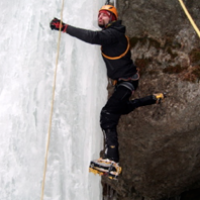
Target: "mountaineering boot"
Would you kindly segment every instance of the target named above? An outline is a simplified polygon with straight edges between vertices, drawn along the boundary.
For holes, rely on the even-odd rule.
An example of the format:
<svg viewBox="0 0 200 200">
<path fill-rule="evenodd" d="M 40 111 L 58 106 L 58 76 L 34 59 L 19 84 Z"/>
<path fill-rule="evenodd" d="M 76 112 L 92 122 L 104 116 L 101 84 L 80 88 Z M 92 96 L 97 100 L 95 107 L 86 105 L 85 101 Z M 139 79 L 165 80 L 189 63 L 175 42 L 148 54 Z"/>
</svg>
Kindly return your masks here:
<svg viewBox="0 0 200 200">
<path fill-rule="evenodd" d="M 100 174 L 98 175 L 104 176 L 102 175 L 108 176 L 109 179 L 112 179 L 117 180 L 118 177 L 122 170 L 122 169 L 119 165 L 119 164 L 113 161 L 112 160 L 99 158 L 98 160 L 94 160 L 90 162 L 89 172 L 91 172 L 95 174 Z"/>
<path fill-rule="evenodd" d="M 155 93 L 157 94 L 153 94 L 153 98 L 155 99 L 157 104 L 160 104 L 163 99 L 166 98 L 166 93 Z"/>
</svg>

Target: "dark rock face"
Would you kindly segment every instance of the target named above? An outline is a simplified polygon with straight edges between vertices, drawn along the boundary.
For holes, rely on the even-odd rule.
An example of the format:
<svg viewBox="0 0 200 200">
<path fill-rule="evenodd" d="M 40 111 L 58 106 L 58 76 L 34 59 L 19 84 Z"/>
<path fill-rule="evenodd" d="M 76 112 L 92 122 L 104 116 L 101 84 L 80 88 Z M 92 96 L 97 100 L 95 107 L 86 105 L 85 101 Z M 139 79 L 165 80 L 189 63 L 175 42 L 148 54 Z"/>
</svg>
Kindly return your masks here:
<svg viewBox="0 0 200 200">
<path fill-rule="evenodd" d="M 135 93 L 134 98 L 142 97 L 157 92 L 167 92 L 168 96 L 164 102 L 160 105 L 154 105 L 138 108 L 130 114 L 121 117 L 118 129 L 120 149 L 120 164 L 123 168 L 123 172 L 118 181 L 111 181 L 106 178 L 102 178 L 102 184 L 110 186 L 116 193 L 116 199 L 125 200 L 193 200 L 200 199 L 200 188 L 200 149 L 200 87 L 199 83 L 200 75 L 200 40 L 187 18 L 180 5 L 178 0 L 174 1 L 154 0 L 150 1 L 142 0 L 118 0 L 118 5 L 119 15 L 123 21 L 127 28 L 127 35 L 131 38 L 132 54 L 133 59 L 139 68 L 141 76 L 139 90 Z M 200 27 L 200 1 L 188 0 L 184 0 L 185 4 L 198 27 Z M 110 93 L 113 88 L 108 88 Z"/>
</svg>

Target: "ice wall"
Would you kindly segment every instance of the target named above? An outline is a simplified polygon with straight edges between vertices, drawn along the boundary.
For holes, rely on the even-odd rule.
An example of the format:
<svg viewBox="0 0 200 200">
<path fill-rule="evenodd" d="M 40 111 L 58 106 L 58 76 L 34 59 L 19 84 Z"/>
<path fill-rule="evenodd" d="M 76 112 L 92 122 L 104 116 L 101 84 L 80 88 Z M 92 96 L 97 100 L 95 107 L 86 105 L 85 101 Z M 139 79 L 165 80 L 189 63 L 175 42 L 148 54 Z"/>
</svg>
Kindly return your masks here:
<svg viewBox="0 0 200 200">
<path fill-rule="evenodd" d="M 57 0 L 50 1 L 18 0 L 1 0 L 0 5 L 1 14 L 0 23 L 0 107 L 0 200 L 39 200 L 41 195 L 41 186 L 44 167 L 44 160 L 49 121 L 52 93 L 52 89 L 58 38 L 58 32 L 49 30 L 49 21 L 55 17 L 60 18 L 62 2 Z M 60 57 L 58 66 L 55 101 L 46 179 L 44 200 L 96 200 L 101 199 L 101 186 L 99 177 L 88 173 L 88 167 L 91 159 L 98 158 L 99 152 L 102 147 L 102 135 L 99 125 L 99 113 L 106 100 L 106 73 L 105 66 L 100 55 L 100 47 L 82 42 L 63 33 L 61 38 Z M 101 0 L 79 0 L 75 1 L 65 0 L 63 19 L 66 23 L 88 29 L 97 29 L 97 16 L 98 10 L 105 2 Z"/>
</svg>

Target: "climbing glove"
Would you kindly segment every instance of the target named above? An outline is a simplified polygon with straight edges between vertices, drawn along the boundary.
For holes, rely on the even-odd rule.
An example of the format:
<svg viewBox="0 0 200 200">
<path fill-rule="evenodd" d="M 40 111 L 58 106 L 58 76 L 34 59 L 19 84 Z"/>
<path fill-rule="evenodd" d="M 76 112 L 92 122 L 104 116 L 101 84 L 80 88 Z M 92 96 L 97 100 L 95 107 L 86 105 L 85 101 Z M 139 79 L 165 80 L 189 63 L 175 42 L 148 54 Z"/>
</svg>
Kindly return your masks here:
<svg viewBox="0 0 200 200">
<path fill-rule="evenodd" d="M 56 18 L 54 18 L 50 23 L 50 28 L 53 30 L 59 30 L 60 25 L 61 23 L 61 30 L 62 32 L 66 32 L 67 28 L 68 25 L 64 23 L 60 20 Z"/>
</svg>

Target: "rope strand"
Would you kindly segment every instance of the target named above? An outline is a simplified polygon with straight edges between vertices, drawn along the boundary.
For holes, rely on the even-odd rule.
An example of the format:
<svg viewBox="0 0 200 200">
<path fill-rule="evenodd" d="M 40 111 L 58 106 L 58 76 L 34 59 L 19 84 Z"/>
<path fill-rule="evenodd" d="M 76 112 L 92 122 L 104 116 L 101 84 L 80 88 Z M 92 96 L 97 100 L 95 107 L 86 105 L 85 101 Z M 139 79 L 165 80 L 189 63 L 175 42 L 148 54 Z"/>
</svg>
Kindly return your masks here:
<svg viewBox="0 0 200 200">
<path fill-rule="evenodd" d="M 200 38 L 200 32 L 194 21 L 188 11 L 185 5 L 182 0 L 179 0 L 180 3 L 185 13 L 193 27 Z"/>
<path fill-rule="evenodd" d="M 42 183 L 41 200 L 43 200 L 44 196 L 45 183 L 47 167 L 48 157 L 48 155 L 50 143 L 51 130 L 52 124 L 53 110 L 54 106 L 55 92 L 56 87 L 57 71 L 58 67 L 59 53 L 60 49 L 61 31 L 61 23 L 60 23 L 58 39 L 57 49 L 56 64 L 54 74 L 53 86 L 52 93 L 51 108 L 49 121 L 48 134 L 46 149 L 44 167 L 43 179 Z M 65 0 L 62 0 L 61 17 L 61 22 L 63 19 L 64 1 Z"/>
</svg>

